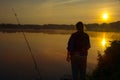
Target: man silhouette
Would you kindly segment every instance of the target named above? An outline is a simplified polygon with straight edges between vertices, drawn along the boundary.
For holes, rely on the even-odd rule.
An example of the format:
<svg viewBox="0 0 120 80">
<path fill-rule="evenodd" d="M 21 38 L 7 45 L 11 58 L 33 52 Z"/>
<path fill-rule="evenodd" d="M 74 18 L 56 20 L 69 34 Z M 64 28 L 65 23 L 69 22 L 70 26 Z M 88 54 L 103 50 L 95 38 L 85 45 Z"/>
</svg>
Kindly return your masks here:
<svg viewBox="0 0 120 80">
<path fill-rule="evenodd" d="M 73 80 L 85 80 L 86 76 L 86 68 L 87 60 L 88 50 L 90 47 L 90 42 L 88 34 L 87 35 L 84 31 L 84 26 L 82 22 L 78 22 L 76 25 L 77 32 L 73 33 L 70 38 L 68 42 L 67 52 L 67 56 L 66 60 L 69 62 L 71 61 L 72 74 Z"/>
</svg>

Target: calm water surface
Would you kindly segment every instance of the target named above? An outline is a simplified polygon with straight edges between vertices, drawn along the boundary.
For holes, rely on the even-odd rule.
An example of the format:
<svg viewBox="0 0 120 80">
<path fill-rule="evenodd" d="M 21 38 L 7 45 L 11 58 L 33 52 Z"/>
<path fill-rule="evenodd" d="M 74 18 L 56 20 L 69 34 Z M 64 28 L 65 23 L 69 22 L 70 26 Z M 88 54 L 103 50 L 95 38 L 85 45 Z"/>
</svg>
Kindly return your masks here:
<svg viewBox="0 0 120 80">
<path fill-rule="evenodd" d="M 44 80 L 59 80 L 62 76 L 67 74 L 71 74 L 71 67 L 69 62 L 68 64 L 65 60 L 66 56 L 66 49 L 68 40 L 70 36 L 70 34 L 54 34 L 36 33 L 25 33 L 32 49 L 32 51 L 36 59 L 38 66 L 40 70 L 41 75 L 43 79 Z M 0 80 L 35 80 L 36 76 L 37 76 L 36 73 L 32 59 L 22 33 L 0 33 Z M 95 67 L 97 63 L 97 53 L 98 49 L 102 55 L 104 51 L 107 45 L 108 47 L 110 43 L 109 41 L 116 40 L 116 39 L 119 40 L 120 38 L 120 37 L 119 33 L 107 32 L 87 32 L 90 36 L 91 47 L 89 51 L 88 58 L 88 64 L 87 71 L 88 73 L 92 71 Z M 103 47 L 102 40 L 106 41 L 104 46 Z"/>
</svg>

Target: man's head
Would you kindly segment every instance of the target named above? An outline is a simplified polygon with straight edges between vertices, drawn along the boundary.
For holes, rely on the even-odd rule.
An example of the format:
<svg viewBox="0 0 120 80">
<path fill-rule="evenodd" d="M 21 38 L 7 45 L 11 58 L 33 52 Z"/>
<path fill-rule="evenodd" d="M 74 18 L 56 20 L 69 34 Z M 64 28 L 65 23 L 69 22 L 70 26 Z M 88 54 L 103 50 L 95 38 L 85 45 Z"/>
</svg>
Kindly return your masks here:
<svg viewBox="0 0 120 80">
<path fill-rule="evenodd" d="M 84 30 L 84 24 L 80 21 L 76 23 L 76 28 L 78 31 L 83 32 Z"/>
</svg>

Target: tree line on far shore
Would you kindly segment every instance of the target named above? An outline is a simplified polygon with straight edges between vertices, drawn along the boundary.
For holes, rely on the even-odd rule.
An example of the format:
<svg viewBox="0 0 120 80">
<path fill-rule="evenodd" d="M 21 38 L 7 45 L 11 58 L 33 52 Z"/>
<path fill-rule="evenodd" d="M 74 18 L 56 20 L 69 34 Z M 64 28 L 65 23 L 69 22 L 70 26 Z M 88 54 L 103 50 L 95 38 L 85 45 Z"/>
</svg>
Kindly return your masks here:
<svg viewBox="0 0 120 80">
<path fill-rule="evenodd" d="M 7 31 L 12 30 L 16 31 L 22 28 L 22 29 L 27 30 L 38 30 L 36 31 L 43 29 L 47 29 L 62 30 L 75 30 L 75 25 L 70 24 L 72 25 L 62 24 L 46 24 L 42 25 L 28 24 L 16 25 L 18 24 L 2 24 L 4 23 L 0 24 L 0 31 Z M 97 24 L 99 23 L 85 24 L 85 29 L 88 31 L 106 31 L 108 32 L 115 31 L 115 32 L 118 31 L 116 32 L 120 31 L 120 21 L 116 21 L 118 22 L 107 23 Z"/>
</svg>

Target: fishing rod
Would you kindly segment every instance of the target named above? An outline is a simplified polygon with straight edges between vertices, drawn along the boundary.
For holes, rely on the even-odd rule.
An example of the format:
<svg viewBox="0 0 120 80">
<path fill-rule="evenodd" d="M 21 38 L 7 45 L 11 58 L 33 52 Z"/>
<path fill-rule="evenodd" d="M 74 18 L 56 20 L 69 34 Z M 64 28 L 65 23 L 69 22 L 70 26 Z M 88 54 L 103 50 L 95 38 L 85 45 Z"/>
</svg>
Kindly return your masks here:
<svg viewBox="0 0 120 80">
<path fill-rule="evenodd" d="M 23 29 L 21 27 L 20 29 L 23 35 L 27 45 L 29 51 L 32 57 L 32 58 L 34 65 L 36 71 L 39 77 L 39 80 L 41 80 L 40 70 L 39 69 L 35 58 L 33 54 L 32 50 L 30 46 L 29 41 L 28 41 Z M 18 22 L 18 27 L 22 26 L 21 25 L 17 15 L 13 7 L 12 10 L 14 14 L 14 15 L 16 18 L 17 24 Z"/>
</svg>

